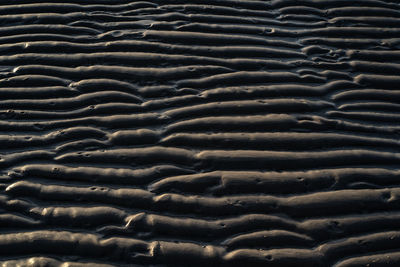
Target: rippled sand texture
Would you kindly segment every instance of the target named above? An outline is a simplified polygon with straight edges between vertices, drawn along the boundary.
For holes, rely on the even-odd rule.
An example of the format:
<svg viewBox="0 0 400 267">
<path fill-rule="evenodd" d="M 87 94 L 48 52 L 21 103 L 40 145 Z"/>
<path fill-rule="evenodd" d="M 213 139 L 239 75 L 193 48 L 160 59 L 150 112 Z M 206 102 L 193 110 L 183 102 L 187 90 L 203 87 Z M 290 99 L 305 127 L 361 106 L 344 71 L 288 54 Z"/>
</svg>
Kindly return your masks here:
<svg viewBox="0 0 400 267">
<path fill-rule="evenodd" d="M 400 2 L 375 0 L 275 0 L 271 1 L 239 0 L 161 0 L 132 2 L 123 0 L 49 1 L 2 1 L 0 8 L 0 191 L 0 256 L 1 266 L 166 266 L 280 266 L 400 266 Z"/>
</svg>

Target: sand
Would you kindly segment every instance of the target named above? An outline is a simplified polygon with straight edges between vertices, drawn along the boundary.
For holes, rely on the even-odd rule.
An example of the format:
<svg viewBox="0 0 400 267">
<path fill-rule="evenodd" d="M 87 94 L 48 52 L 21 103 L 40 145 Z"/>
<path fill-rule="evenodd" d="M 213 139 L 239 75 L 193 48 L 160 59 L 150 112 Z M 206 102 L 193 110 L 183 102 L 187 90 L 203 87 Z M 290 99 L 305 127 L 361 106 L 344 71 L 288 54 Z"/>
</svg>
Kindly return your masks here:
<svg viewBox="0 0 400 267">
<path fill-rule="evenodd" d="M 368 266 L 400 266 L 400 4 L 390 0 L 270 0 L 200 0 L 145 1 L 67 0 L 43 1 L 3 1 L 0 7 L 0 266 L 100 267 L 123 266 L 331 266 L 341 267 Z"/>
</svg>

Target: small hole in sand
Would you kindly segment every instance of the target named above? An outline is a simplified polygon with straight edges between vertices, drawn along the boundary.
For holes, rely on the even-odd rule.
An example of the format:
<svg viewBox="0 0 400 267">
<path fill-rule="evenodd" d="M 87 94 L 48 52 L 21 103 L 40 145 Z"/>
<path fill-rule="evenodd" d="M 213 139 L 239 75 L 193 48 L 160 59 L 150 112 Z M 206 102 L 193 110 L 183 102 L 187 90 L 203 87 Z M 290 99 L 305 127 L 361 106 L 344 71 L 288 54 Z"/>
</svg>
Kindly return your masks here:
<svg viewBox="0 0 400 267">
<path fill-rule="evenodd" d="M 390 199 L 391 197 L 391 193 L 389 192 L 386 192 L 382 193 L 382 198 L 386 200 Z"/>
</svg>

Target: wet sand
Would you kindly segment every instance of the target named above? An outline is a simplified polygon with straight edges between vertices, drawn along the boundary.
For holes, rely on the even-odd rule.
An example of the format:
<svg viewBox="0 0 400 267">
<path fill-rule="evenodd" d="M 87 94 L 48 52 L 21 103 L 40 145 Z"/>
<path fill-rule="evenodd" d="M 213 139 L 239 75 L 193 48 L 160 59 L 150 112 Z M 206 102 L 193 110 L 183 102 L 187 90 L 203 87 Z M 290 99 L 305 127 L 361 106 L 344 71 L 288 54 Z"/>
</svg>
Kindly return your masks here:
<svg viewBox="0 0 400 267">
<path fill-rule="evenodd" d="M 66 0 L 44 1 L 23 0 L 1 3 L 0 11 L 0 266 L 257 266 L 400 266 L 400 4 L 389 0 L 326 0 L 286 0 L 146 1 Z"/>
</svg>

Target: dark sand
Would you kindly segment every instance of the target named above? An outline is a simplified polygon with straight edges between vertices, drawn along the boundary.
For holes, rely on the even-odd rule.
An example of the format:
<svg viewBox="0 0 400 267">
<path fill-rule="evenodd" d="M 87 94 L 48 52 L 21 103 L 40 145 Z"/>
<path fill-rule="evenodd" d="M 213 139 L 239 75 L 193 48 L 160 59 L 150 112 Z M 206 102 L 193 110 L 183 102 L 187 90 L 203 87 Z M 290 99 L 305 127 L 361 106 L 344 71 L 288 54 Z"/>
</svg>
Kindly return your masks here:
<svg viewBox="0 0 400 267">
<path fill-rule="evenodd" d="M 214 0 L 157 0 L 132 2 L 123 0 L 56 0 L 52 1 L 16 0 L 2 1 L 0 8 L 0 266 L 61 267 L 96 266 L 329 266 L 344 267 L 367 266 L 400 266 L 400 2 L 388 0 Z"/>
</svg>

